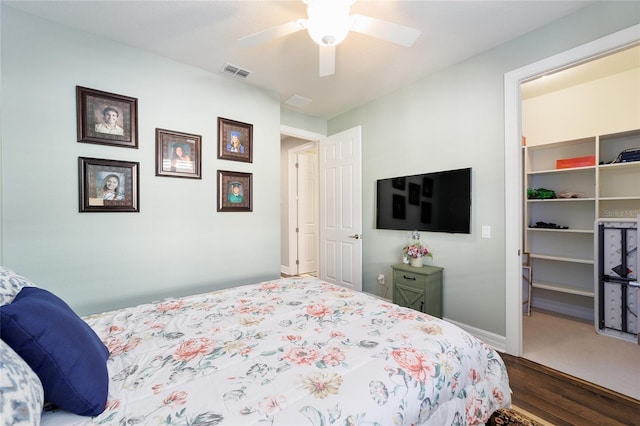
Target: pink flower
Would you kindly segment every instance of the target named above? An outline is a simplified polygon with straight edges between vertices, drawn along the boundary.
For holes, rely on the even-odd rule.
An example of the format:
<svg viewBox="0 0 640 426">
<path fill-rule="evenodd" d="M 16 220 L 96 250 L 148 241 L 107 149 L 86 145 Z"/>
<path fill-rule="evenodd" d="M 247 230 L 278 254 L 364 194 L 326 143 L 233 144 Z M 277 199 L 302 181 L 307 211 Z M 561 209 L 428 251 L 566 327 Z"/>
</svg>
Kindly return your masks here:
<svg viewBox="0 0 640 426">
<path fill-rule="evenodd" d="M 183 342 L 174 354 L 174 358 L 179 361 L 189 361 L 200 355 L 204 355 L 212 352 L 216 344 L 205 337 L 195 339 L 190 339 Z"/>
<path fill-rule="evenodd" d="M 250 305 L 243 305 L 236 307 L 233 311 L 234 313 L 245 314 L 251 314 L 255 313 L 256 309 L 256 308 Z"/>
<path fill-rule="evenodd" d="M 330 309 L 325 305 L 323 304 L 312 304 L 307 306 L 306 310 L 308 315 L 309 315 L 317 317 L 322 317 L 326 315 L 330 315 L 331 313 Z"/>
<path fill-rule="evenodd" d="M 124 327 L 114 325 L 109 328 L 109 333 L 116 334 L 120 333 L 124 331 Z"/>
<path fill-rule="evenodd" d="M 466 407 L 466 425 L 477 425 L 484 424 L 488 417 L 487 407 L 484 406 L 481 399 L 476 397 L 474 397 L 467 400 Z"/>
<path fill-rule="evenodd" d="M 493 396 L 495 400 L 498 404 L 502 404 L 504 401 L 504 395 L 502 391 L 498 388 L 494 388 L 492 392 Z"/>
<path fill-rule="evenodd" d="M 416 316 L 415 312 L 411 311 L 407 309 L 408 310 L 394 310 L 390 312 L 389 311 L 389 316 L 393 318 L 403 319 L 408 320 L 412 320 L 416 318 Z"/>
<path fill-rule="evenodd" d="M 320 358 L 320 352 L 314 348 L 308 347 L 294 347 L 289 349 L 283 357 L 283 359 L 287 360 L 295 364 L 300 365 L 311 365 Z"/>
<path fill-rule="evenodd" d="M 114 338 L 110 338 L 106 343 L 108 349 L 111 357 L 117 356 L 130 351 L 136 347 L 137 347 L 141 340 L 141 338 L 132 338 L 124 341 L 119 337 Z"/>
<path fill-rule="evenodd" d="M 179 405 L 184 405 L 187 401 L 187 393 L 183 391 L 178 391 L 180 392 L 172 392 L 163 402 L 164 405 L 168 405 L 172 407 L 175 407 Z"/>
<path fill-rule="evenodd" d="M 270 291 L 275 290 L 279 290 L 280 286 L 279 283 L 275 282 L 268 282 L 261 285 L 261 289 L 264 290 Z"/>
<path fill-rule="evenodd" d="M 408 348 L 400 348 L 392 351 L 392 355 L 395 360 L 400 366 L 400 368 L 406 372 L 415 379 L 421 382 L 426 382 L 428 378 L 433 376 L 435 369 L 434 365 L 427 358 L 424 353 L 418 351 L 413 348 L 406 347 Z"/>
<path fill-rule="evenodd" d="M 165 312 L 178 310 L 182 308 L 184 304 L 184 301 L 179 300 L 176 300 L 172 301 L 167 301 L 162 303 L 157 306 L 157 311 L 161 312 Z"/>
<path fill-rule="evenodd" d="M 468 375 L 472 382 L 474 384 L 478 383 L 482 378 L 478 371 L 474 370 L 476 369 L 471 368 L 469 371 Z"/>
<path fill-rule="evenodd" d="M 276 397 L 266 397 L 258 403 L 259 410 L 261 413 L 265 413 L 269 415 L 272 415 L 280 411 L 282 406 L 286 403 L 286 398 L 284 395 L 280 395 Z"/>
<path fill-rule="evenodd" d="M 418 242 L 411 245 L 407 246 L 403 248 L 403 253 L 410 257 L 415 258 L 427 256 L 432 258 L 432 254 L 428 248 L 420 242 Z"/>
<path fill-rule="evenodd" d="M 328 353 L 323 356 L 322 359 L 326 365 L 331 366 L 335 366 L 340 364 L 346 358 L 344 353 L 338 348 L 331 348 Z"/>
</svg>

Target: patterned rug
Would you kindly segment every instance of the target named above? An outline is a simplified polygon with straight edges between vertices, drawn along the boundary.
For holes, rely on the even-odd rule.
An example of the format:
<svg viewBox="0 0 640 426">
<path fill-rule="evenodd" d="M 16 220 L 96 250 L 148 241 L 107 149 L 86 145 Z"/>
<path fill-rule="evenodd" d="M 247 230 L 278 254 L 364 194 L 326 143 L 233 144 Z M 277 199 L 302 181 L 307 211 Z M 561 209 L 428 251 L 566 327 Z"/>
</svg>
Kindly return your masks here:
<svg viewBox="0 0 640 426">
<path fill-rule="evenodd" d="M 491 416 L 486 426 L 501 426 L 505 425 L 512 426 L 553 426 L 552 424 L 537 417 L 515 406 L 510 409 L 503 409 L 498 411 Z"/>
</svg>

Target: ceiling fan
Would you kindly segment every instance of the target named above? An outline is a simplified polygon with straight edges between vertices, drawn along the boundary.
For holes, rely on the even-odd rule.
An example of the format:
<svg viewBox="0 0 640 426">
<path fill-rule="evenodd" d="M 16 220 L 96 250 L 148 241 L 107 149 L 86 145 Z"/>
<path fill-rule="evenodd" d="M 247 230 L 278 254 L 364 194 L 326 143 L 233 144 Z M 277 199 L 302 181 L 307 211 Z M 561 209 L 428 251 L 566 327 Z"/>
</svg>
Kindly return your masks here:
<svg viewBox="0 0 640 426">
<path fill-rule="evenodd" d="M 335 47 L 344 40 L 350 31 L 357 32 L 394 43 L 402 46 L 409 47 L 414 43 L 421 33 L 419 30 L 394 23 L 362 15 L 350 15 L 350 8 L 358 0 L 302 0 L 307 6 L 307 19 L 302 18 L 249 35 L 239 39 L 244 46 L 253 46 L 306 29 L 312 40 L 319 45 L 319 71 L 320 77 L 331 75 L 335 73 Z"/>
</svg>

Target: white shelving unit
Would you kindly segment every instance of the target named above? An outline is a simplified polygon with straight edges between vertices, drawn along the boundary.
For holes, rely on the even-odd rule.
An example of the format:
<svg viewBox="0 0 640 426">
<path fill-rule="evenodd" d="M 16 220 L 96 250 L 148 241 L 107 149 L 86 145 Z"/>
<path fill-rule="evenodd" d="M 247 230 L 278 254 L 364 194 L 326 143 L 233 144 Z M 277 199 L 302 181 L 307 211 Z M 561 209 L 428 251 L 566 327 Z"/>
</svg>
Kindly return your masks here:
<svg viewBox="0 0 640 426">
<path fill-rule="evenodd" d="M 594 253 L 594 224 L 597 219 L 635 218 L 640 212 L 640 162 L 622 163 L 612 163 L 624 149 L 640 147 L 640 129 L 631 131 L 527 147 L 523 147 L 525 177 L 524 182 L 525 204 L 524 213 L 525 233 L 524 250 L 529 253 L 533 270 L 534 306 L 538 295 L 543 308 L 588 320 L 594 320 L 594 293 L 593 278 L 596 265 Z M 526 198 L 526 190 L 539 188 L 554 190 L 556 194 L 565 191 L 577 194 L 578 198 L 560 198 L 544 200 Z M 556 169 L 556 160 L 595 155 L 595 166 Z M 537 222 L 554 223 L 567 229 L 532 228 Z"/>
</svg>

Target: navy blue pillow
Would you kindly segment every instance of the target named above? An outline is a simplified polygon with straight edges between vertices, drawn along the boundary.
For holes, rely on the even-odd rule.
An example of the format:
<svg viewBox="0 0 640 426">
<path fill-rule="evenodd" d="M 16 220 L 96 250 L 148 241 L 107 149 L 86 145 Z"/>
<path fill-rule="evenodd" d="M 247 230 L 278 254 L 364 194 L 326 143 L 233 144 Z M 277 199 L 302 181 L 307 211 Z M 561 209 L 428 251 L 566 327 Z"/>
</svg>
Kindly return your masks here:
<svg viewBox="0 0 640 426">
<path fill-rule="evenodd" d="M 64 301 L 46 290 L 35 287 L 24 287 L 10 304 L 0 307 L 0 337 L 20 355 L 35 372 L 42 382 L 45 399 L 63 409 L 83 416 L 95 416 L 104 411 L 108 392 L 108 375 L 106 363 L 109 354 L 108 350 L 95 333 Z"/>
</svg>

